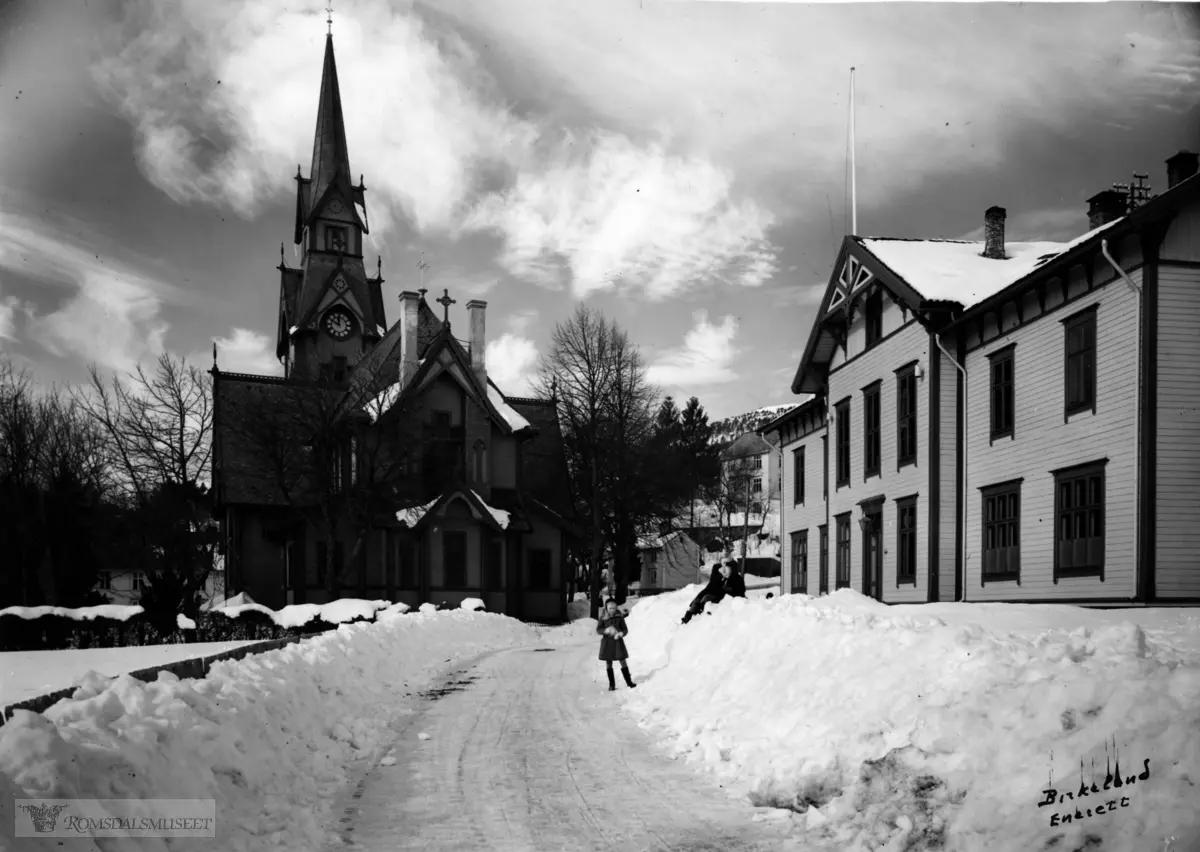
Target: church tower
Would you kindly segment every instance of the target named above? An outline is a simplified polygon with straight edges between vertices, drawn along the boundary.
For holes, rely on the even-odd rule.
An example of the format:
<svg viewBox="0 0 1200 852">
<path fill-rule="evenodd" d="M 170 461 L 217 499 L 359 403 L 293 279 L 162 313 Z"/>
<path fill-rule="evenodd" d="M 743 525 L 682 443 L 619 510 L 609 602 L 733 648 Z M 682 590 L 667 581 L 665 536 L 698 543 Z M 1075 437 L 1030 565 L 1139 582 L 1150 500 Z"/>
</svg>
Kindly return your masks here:
<svg viewBox="0 0 1200 852">
<path fill-rule="evenodd" d="M 363 261 L 363 237 L 368 231 L 362 176 L 357 187 L 352 182 L 333 45 L 331 34 L 327 35 L 310 174 L 305 179 L 297 166 L 297 193 L 294 238 L 300 258 L 300 268 L 289 268 L 281 255 L 281 285 L 277 353 L 288 377 L 342 383 L 353 366 L 377 343 L 386 330 L 381 288 L 381 266 L 377 261 L 377 275 L 368 278 Z"/>
</svg>

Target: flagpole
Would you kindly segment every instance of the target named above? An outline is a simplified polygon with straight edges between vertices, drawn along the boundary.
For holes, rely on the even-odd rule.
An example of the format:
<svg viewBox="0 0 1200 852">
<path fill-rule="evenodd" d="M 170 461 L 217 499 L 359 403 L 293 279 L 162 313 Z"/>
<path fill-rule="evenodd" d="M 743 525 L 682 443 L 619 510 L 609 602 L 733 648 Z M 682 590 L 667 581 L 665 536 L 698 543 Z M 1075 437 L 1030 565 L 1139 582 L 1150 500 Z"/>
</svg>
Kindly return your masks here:
<svg viewBox="0 0 1200 852">
<path fill-rule="evenodd" d="M 850 126 L 851 170 L 850 180 L 851 184 L 851 235 L 857 235 L 857 207 L 856 184 L 855 135 L 855 92 L 854 75 L 855 69 L 852 65 L 850 72 Z"/>
</svg>

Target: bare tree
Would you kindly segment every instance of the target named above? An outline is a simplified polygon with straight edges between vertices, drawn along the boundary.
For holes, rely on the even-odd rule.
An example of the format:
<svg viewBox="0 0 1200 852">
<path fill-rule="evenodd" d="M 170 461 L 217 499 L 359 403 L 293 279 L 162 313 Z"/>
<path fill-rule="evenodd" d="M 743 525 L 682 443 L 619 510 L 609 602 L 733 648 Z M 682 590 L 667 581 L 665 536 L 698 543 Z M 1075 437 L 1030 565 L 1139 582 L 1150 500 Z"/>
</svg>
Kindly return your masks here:
<svg viewBox="0 0 1200 852">
<path fill-rule="evenodd" d="M 393 405 L 394 389 L 373 395 L 366 386 L 346 390 L 326 380 L 315 382 L 286 382 L 250 399 L 230 422 L 228 439 L 238 447 L 238 457 L 254 458 L 269 497 L 265 503 L 283 506 L 295 521 L 315 520 L 326 542 L 341 543 L 343 534 L 354 536 L 349 558 L 340 563 L 338 546 L 325 548 L 325 563 L 320 568 L 329 600 L 335 598 L 363 557 L 367 536 L 382 514 L 416 503 L 423 494 L 421 476 L 426 434 L 419 398 Z"/>
</svg>

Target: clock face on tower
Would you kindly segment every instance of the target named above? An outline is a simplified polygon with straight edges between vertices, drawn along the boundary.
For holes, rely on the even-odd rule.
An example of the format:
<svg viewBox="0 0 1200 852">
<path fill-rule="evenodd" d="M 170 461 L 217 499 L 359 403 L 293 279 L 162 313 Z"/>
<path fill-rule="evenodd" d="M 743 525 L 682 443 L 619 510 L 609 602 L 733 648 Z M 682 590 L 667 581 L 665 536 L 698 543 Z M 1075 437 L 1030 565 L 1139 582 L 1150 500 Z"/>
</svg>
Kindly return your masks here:
<svg viewBox="0 0 1200 852">
<path fill-rule="evenodd" d="M 345 210 L 345 208 L 339 200 L 335 199 L 329 203 L 327 210 L 334 215 L 341 215 Z"/>
<path fill-rule="evenodd" d="M 352 329 L 353 325 L 352 319 L 343 311 L 335 309 L 327 313 L 324 320 L 325 327 L 329 334 L 336 339 L 342 340 L 348 337 Z"/>
</svg>

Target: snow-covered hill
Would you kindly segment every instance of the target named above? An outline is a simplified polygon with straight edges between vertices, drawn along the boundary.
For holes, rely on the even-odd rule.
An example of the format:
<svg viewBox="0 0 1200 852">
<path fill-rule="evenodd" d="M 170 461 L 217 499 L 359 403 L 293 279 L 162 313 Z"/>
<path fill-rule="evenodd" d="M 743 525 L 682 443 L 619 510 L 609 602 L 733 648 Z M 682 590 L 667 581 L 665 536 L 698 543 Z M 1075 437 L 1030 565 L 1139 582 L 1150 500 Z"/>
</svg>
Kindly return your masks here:
<svg viewBox="0 0 1200 852">
<path fill-rule="evenodd" d="M 727 443 L 733 440 L 745 432 L 755 430 L 806 400 L 800 402 L 766 406 L 751 411 L 712 422 L 713 430 L 712 443 Z"/>
</svg>

